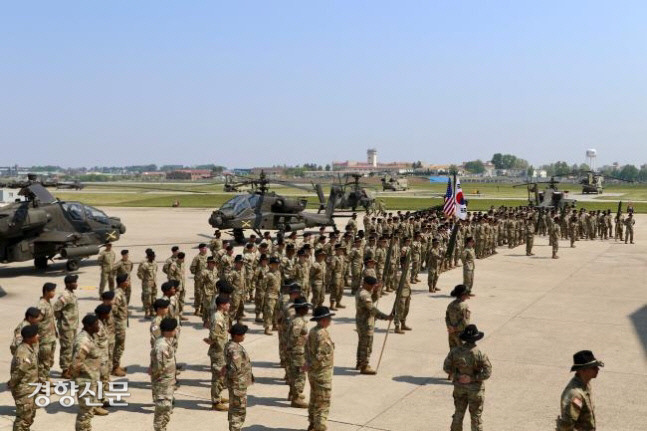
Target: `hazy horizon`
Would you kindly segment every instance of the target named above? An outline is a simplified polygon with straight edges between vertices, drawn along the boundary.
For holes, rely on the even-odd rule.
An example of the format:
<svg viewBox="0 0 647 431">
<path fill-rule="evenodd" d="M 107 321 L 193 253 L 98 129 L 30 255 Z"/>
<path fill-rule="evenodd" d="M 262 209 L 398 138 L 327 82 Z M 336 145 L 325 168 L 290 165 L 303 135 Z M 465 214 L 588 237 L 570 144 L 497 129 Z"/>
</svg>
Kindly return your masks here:
<svg viewBox="0 0 647 431">
<path fill-rule="evenodd" d="M 515 154 L 536 166 L 561 160 L 579 164 L 585 162 L 585 149 L 596 148 L 599 166 L 616 162 L 639 166 L 647 162 L 647 84 L 646 3 L 633 1 L 612 4 L 600 1 L 548 2 L 340 2 L 209 2 L 204 4 L 145 2 L 80 3 L 60 2 L 8 3 L 2 12 L 0 79 L 4 104 L 0 106 L 0 165 L 122 166 L 153 163 L 191 165 L 213 163 L 231 168 L 365 160 L 367 148 L 377 148 L 379 160 L 443 164 L 490 158 L 496 152 Z"/>
</svg>

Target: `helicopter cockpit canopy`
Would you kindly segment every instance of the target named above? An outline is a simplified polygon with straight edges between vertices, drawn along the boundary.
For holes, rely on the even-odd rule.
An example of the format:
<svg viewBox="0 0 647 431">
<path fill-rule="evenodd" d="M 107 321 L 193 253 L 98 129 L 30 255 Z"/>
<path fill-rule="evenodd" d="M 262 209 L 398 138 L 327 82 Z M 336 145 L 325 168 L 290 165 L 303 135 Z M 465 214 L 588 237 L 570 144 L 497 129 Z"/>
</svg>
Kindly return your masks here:
<svg viewBox="0 0 647 431">
<path fill-rule="evenodd" d="M 235 215 L 239 214 L 246 210 L 251 208 L 255 208 L 261 196 L 254 194 L 249 195 L 242 195 L 236 196 L 224 203 L 220 209 L 220 211 L 230 211 Z"/>
<path fill-rule="evenodd" d="M 25 187 L 20 190 L 19 195 L 25 196 L 30 200 L 38 199 L 39 202 L 43 204 L 52 203 L 56 201 L 56 198 L 44 187 L 38 183 L 34 183 Z"/>
<path fill-rule="evenodd" d="M 109 224 L 110 222 L 108 216 L 103 212 L 93 207 L 76 202 L 62 202 L 62 207 L 73 221 L 77 221 L 80 222 L 86 220 L 92 220 L 104 224 Z"/>
</svg>

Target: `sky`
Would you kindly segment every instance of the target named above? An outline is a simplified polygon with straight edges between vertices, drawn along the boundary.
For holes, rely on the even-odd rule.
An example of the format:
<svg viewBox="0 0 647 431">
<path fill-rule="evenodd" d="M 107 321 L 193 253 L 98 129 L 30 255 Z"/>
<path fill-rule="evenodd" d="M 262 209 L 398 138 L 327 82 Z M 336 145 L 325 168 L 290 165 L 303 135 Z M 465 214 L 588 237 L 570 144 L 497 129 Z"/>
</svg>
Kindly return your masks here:
<svg viewBox="0 0 647 431">
<path fill-rule="evenodd" d="M 364 1 L 114 1 L 106 2 L 5 2 L 0 20 L 0 165 L 122 166 L 140 164 L 220 164 L 231 168 L 366 159 L 366 148 L 377 148 L 379 161 L 421 161 L 434 164 L 455 163 L 476 159 L 489 160 L 494 152 L 515 154 L 536 165 L 561 160 L 582 164 L 587 148 L 597 149 L 599 166 L 613 162 L 647 164 L 647 3 L 639 1 Z"/>
</svg>

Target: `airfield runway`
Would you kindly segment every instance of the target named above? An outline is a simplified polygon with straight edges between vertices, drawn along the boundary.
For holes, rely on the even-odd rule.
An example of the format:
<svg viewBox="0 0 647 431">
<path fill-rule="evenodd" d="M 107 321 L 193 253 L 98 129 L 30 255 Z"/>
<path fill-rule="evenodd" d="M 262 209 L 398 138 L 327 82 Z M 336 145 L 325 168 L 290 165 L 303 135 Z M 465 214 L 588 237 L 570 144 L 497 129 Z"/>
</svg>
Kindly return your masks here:
<svg viewBox="0 0 647 431">
<path fill-rule="evenodd" d="M 636 246 L 612 241 L 580 241 L 573 250 L 562 240 L 559 260 L 552 260 L 546 238 L 535 239 L 535 257 L 526 257 L 524 247 L 498 249 L 498 255 L 477 262 L 474 291 L 477 295 L 469 301 L 473 321 L 487 336 L 478 344 L 489 356 L 493 366 L 492 378 L 485 383 L 484 425 L 486 430 L 534 431 L 554 429 L 561 391 L 571 377 L 572 353 L 589 348 L 606 364 L 593 384 L 598 430 L 617 431 L 646 430 L 647 404 L 647 216 L 638 215 L 636 226 Z M 441 368 L 448 349 L 444 317 L 451 288 L 463 280 L 460 267 L 440 276 L 441 294 L 428 294 L 425 273 L 414 287 L 409 323 L 413 331 L 404 335 L 390 334 L 378 376 L 363 376 L 354 370 L 357 338 L 354 328 L 354 300 L 348 292 L 344 300 L 348 308 L 338 311 L 330 330 L 336 349 L 329 431 L 374 430 L 413 431 L 449 430 L 453 409 L 452 388 Z M 307 410 L 290 408 L 286 397 L 289 389 L 282 381 L 283 371 L 278 368 L 277 336 L 265 336 L 260 325 L 253 323 L 252 307 L 247 305 L 247 322 L 251 327 L 244 344 L 252 359 L 256 383 L 248 389 L 249 403 L 245 431 L 306 430 Z M 181 244 L 189 262 L 197 252 L 196 245 L 212 232 L 207 223 L 209 209 L 131 208 L 107 208 L 108 214 L 120 216 L 129 230 L 116 245 L 115 252 L 127 247 L 136 262 L 143 258 L 145 248 L 152 245 L 161 261 L 168 257 L 172 245 Z M 227 413 L 210 411 L 210 376 L 207 346 L 201 339 L 208 335 L 198 318 L 191 315 L 183 327 L 177 358 L 188 369 L 181 374 L 176 404 L 168 430 L 214 431 L 227 429 Z M 146 372 L 149 362 L 149 321 L 142 319 L 139 282 L 134 282 L 130 319 L 123 364 L 128 367 L 129 405 L 92 420 L 94 430 L 151 430 L 153 421 L 150 382 Z M 10 361 L 9 346 L 13 331 L 28 306 L 37 304 L 43 282 L 54 281 L 63 289 L 64 264 L 58 262 L 45 274 L 36 273 L 30 262 L 0 267 L 0 284 L 6 294 L 0 298 L 2 317 L 0 372 L 0 430 L 11 430 L 15 408 L 5 382 L 9 377 Z M 74 430 L 76 407 L 64 408 L 55 402 L 37 412 L 33 431 Z M 97 305 L 99 269 L 92 259 L 81 264 L 78 292 L 81 317 Z M 375 367 L 385 334 L 386 322 L 378 321 L 371 364 Z M 392 308 L 392 294 L 379 301 L 378 308 L 387 312 Z M 192 304 L 192 280 L 189 274 L 187 304 Z M 59 374 L 57 353 L 54 370 Z M 468 413 L 464 429 L 470 429 Z"/>
</svg>

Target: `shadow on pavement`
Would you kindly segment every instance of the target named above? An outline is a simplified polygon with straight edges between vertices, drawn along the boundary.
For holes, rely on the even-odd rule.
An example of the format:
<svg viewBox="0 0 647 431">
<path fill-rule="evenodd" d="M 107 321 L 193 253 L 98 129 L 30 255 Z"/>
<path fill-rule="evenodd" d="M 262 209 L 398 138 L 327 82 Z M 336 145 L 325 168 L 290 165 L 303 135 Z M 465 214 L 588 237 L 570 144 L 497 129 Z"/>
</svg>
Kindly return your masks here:
<svg viewBox="0 0 647 431">
<path fill-rule="evenodd" d="M 643 305 L 643 306 L 629 316 L 633 324 L 638 337 L 641 342 L 646 354 L 647 354 L 647 305 Z"/>
<path fill-rule="evenodd" d="M 392 379 L 394 381 L 412 384 L 422 386 L 430 384 L 445 385 L 452 385 L 452 382 L 444 378 L 432 377 L 413 376 L 409 375 L 403 376 L 397 376 Z"/>
</svg>

